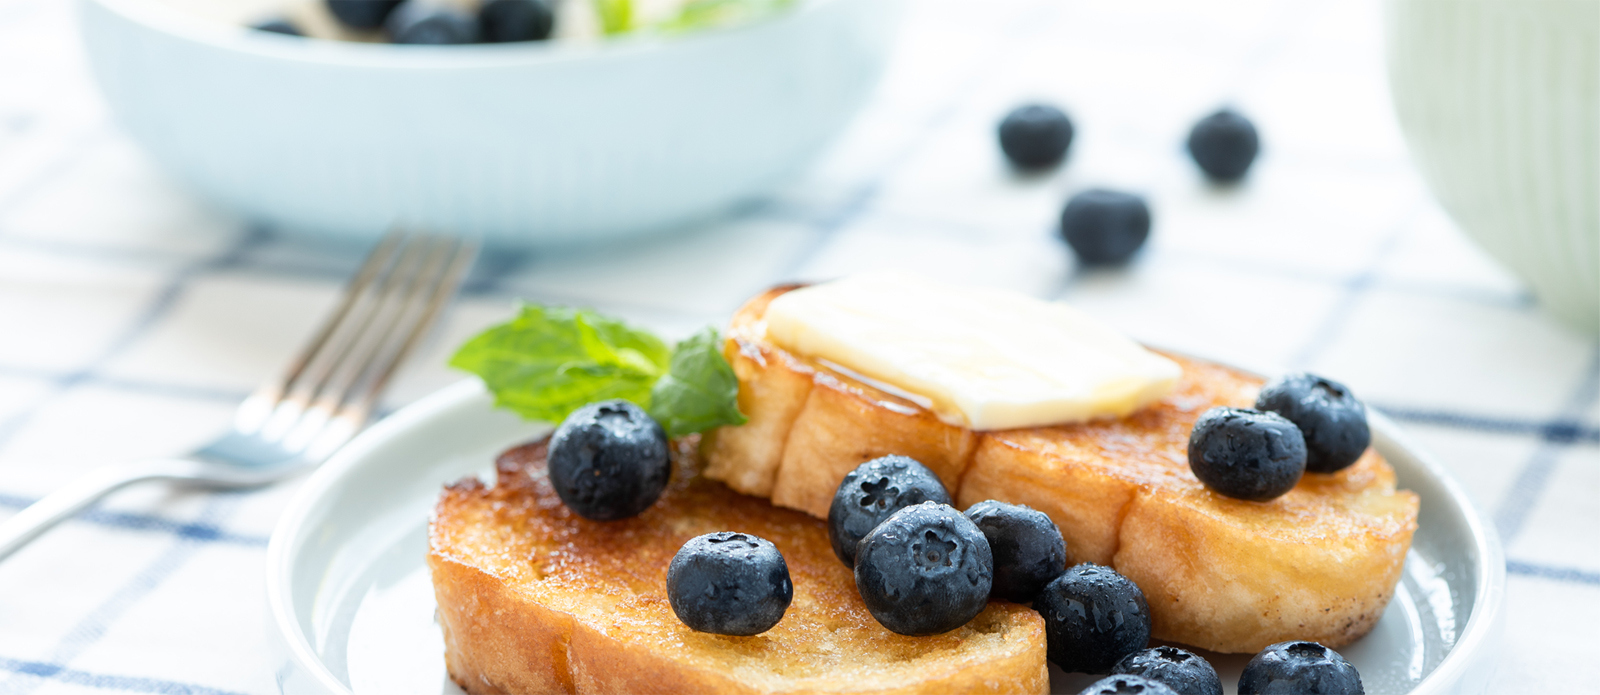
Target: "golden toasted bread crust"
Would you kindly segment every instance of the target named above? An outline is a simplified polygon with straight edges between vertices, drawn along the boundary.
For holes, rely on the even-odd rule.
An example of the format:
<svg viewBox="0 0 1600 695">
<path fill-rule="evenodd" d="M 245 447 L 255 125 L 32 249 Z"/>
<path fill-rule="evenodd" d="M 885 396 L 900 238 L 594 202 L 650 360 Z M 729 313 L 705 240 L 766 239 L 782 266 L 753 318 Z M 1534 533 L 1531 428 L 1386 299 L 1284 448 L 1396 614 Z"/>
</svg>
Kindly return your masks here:
<svg viewBox="0 0 1600 695">
<path fill-rule="evenodd" d="M 762 317 L 769 301 L 792 287 L 775 288 L 751 300 L 733 318 L 724 352 L 741 378 L 740 406 L 760 427 L 721 428 L 708 439 L 709 475 L 747 494 L 770 496 L 774 503 L 824 517 L 841 478 L 860 463 L 885 454 L 905 454 L 921 460 L 941 476 L 961 508 L 989 498 L 1029 505 L 1049 514 L 1064 532 L 1070 561 L 1109 564 L 1138 583 L 1150 601 L 1156 638 L 1223 652 L 1254 652 L 1279 641 L 1307 638 L 1338 648 L 1365 634 L 1380 616 L 1397 582 L 1416 522 L 1418 500 L 1413 493 L 1395 490 L 1393 469 L 1371 449 L 1352 467 L 1332 475 L 1308 474 L 1289 494 L 1267 503 L 1243 502 L 1212 493 L 1188 469 L 1186 447 L 1193 421 L 1210 406 L 1251 406 L 1262 382 L 1257 378 L 1222 366 L 1170 355 L 1184 370 L 1174 391 L 1156 404 L 1125 418 L 1064 426 L 973 433 L 944 423 L 914 403 L 789 353 L 766 341 Z"/>
<path fill-rule="evenodd" d="M 822 521 L 732 491 L 699 475 L 693 439 L 676 446 L 673 478 L 661 499 L 637 518 L 597 523 L 573 515 L 552 491 L 545 467 L 545 441 L 513 449 L 499 458 L 494 488 L 470 479 L 448 487 L 440 497 L 430 529 L 429 556 L 450 676 L 473 695 L 508 693 L 1044 693 L 1048 688 L 1042 619 L 1028 608 L 996 601 L 964 628 L 931 637 L 906 637 L 883 630 L 861 604 L 851 572 L 833 556 Z M 725 529 L 751 533 L 772 541 L 784 555 L 794 584 L 794 600 L 782 621 L 770 631 L 750 638 L 692 632 L 673 615 L 665 591 L 665 570 L 679 546 L 696 535 Z"/>
</svg>

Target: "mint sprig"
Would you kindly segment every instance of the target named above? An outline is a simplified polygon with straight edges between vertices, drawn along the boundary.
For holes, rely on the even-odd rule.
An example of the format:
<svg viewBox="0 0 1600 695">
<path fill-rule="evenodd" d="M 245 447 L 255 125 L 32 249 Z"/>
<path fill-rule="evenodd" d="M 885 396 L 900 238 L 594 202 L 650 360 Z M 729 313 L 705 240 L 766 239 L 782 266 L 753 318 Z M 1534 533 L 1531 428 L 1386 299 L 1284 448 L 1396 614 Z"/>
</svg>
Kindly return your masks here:
<svg viewBox="0 0 1600 695">
<path fill-rule="evenodd" d="M 591 402 L 620 398 L 641 405 L 674 437 L 727 425 L 740 425 L 746 421 L 737 408 L 738 381 L 731 367 L 722 355 L 716 330 L 709 327 L 668 349 L 665 343 L 649 332 L 588 310 L 528 304 L 511 321 L 490 328 L 466 342 L 449 361 L 451 366 L 479 375 L 495 398 L 495 406 L 511 410 L 526 418 L 558 423 L 576 409 Z"/>
<path fill-rule="evenodd" d="M 701 432 L 720 426 L 745 424 L 746 420 L 737 407 L 738 380 L 731 366 L 720 350 L 721 343 L 714 328 L 708 327 L 679 343 L 673 351 L 668 372 L 654 384 L 647 410 L 673 437 L 678 433 Z"/>
<path fill-rule="evenodd" d="M 600 21 L 602 32 L 606 35 L 613 35 L 625 33 L 634 28 L 634 10 L 632 0 L 594 0 L 594 5 Z"/>
<path fill-rule="evenodd" d="M 690 0 L 682 5 L 677 14 L 660 25 L 663 30 L 670 32 L 681 32 L 748 23 L 774 15 L 789 8 L 795 0 Z"/>
</svg>

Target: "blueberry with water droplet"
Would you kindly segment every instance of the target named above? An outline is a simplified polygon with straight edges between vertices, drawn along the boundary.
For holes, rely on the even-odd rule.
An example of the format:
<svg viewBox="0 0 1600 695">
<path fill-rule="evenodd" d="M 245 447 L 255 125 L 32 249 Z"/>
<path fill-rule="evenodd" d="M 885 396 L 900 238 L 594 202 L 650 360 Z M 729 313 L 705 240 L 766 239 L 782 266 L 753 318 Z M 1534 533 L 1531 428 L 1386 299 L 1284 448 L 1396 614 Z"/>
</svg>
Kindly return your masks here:
<svg viewBox="0 0 1600 695">
<path fill-rule="evenodd" d="M 1280 693 L 1294 693 L 1298 695 L 1364 695 L 1364 688 L 1359 673 L 1342 655 L 1316 642 L 1292 641 L 1271 645 L 1251 659 L 1240 677 L 1238 695 L 1276 695 Z"/>
<path fill-rule="evenodd" d="M 548 464 L 550 481 L 561 500 L 578 515 L 597 521 L 609 521 L 636 516 L 652 505 L 661 495 L 669 479 L 671 467 L 666 433 L 658 423 L 635 404 L 621 399 L 588 404 L 570 414 L 550 437 Z"/>
<path fill-rule="evenodd" d="M 1060 530 L 1047 514 L 1026 506 L 987 500 L 970 507 L 965 513 L 986 536 L 994 558 L 995 574 L 991 597 L 1025 604 L 1030 603 L 1046 585 L 1066 569 L 1066 546 Z"/>
<path fill-rule="evenodd" d="M 1079 695 L 1180 695 L 1162 682 L 1135 675 L 1116 675 L 1101 679 L 1079 693 Z"/>
<path fill-rule="evenodd" d="M 1140 676 L 1163 683 L 1180 695 L 1224 695 L 1219 676 L 1209 662 L 1194 653 L 1174 647 L 1161 646 L 1132 653 L 1113 666 L 1112 673 Z"/>
<path fill-rule="evenodd" d="M 1256 409 L 1274 412 L 1295 423 L 1304 437 L 1307 449 L 1306 471 L 1316 473 L 1333 473 L 1352 465 L 1368 448 L 1371 438 L 1365 406 L 1344 384 L 1304 372 L 1285 375 L 1271 381 L 1263 387 L 1256 401 Z"/>
<path fill-rule="evenodd" d="M 905 456 L 889 455 L 865 462 L 846 475 L 837 489 L 827 517 L 830 542 L 835 553 L 848 566 L 854 566 L 859 541 L 876 527 L 900 509 L 926 501 L 950 504 L 951 499 L 944 485 L 932 471 L 915 460 Z"/>
<path fill-rule="evenodd" d="M 725 635 L 748 636 L 768 631 L 781 620 L 793 598 L 793 587 L 785 560 L 773 543 L 755 535 L 732 532 L 718 532 L 695 537 L 681 547 L 668 567 L 667 592 L 672 610 L 686 626 L 698 631 Z"/>
<path fill-rule="evenodd" d="M 1293 422 L 1275 413 L 1233 407 L 1213 407 L 1202 414 L 1193 425 L 1187 451 L 1190 468 L 1199 481 L 1217 493 L 1238 499 L 1260 502 L 1269 501 L 1285 494 L 1295 487 L 1306 469 L 1307 447 L 1301 431 Z"/>
<path fill-rule="evenodd" d="M 928 501 L 899 510 L 868 534 L 859 545 L 854 569 L 857 588 L 868 610 L 885 628 L 902 635 L 932 635 L 962 627 L 986 607 L 993 579 L 993 560 L 988 541 L 973 522 L 949 505 Z"/>
<path fill-rule="evenodd" d="M 1109 567 L 1086 563 L 1072 567 L 1045 587 L 1033 605 L 1045 619 L 1048 659 L 1067 672 L 1106 673 L 1121 659 L 1147 647 L 1151 633 L 1151 619 L 1147 601 L 1141 590 L 1133 582 Z"/>
</svg>

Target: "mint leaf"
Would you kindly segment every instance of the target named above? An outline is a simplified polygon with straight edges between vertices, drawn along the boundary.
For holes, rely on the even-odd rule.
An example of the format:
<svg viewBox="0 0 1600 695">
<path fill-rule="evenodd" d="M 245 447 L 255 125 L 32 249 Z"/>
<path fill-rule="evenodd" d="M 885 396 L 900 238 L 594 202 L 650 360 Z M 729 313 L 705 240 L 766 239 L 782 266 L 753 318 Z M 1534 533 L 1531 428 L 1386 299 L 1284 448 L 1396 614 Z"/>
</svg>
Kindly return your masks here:
<svg viewBox="0 0 1600 695">
<path fill-rule="evenodd" d="M 659 27 L 670 32 L 690 31 L 714 27 L 748 23 L 782 11 L 793 4 L 793 0 L 688 0 L 679 10 L 676 16 L 661 23 Z"/>
<path fill-rule="evenodd" d="M 738 411 L 737 400 L 739 383 L 733 369 L 721 352 L 721 342 L 714 328 L 709 327 L 679 343 L 673 351 L 668 372 L 656 382 L 651 392 L 651 402 L 647 410 L 665 429 L 669 436 L 675 437 L 694 432 L 700 432 L 724 425 L 743 425 L 747 419 Z"/>
<path fill-rule="evenodd" d="M 621 398 L 648 408 L 652 387 L 667 370 L 671 355 L 663 342 L 654 335 L 590 311 L 525 305 L 514 320 L 487 330 L 464 344 L 450 360 L 450 365 L 479 375 L 495 398 L 495 404 L 529 418 L 558 424 L 572 411 L 590 402 Z"/>
<path fill-rule="evenodd" d="M 632 0 L 593 0 L 595 8 L 600 20 L 602 32 L 607 35 L 613 35 L 627 32 L 633 28 L 633 9 Z"/>
<path fill-rule="evenodd" d="M 449 365 L 477 374 L 494 396 L 496 406 L 512 410 L 526 418 L 559 423 L 573 411 L 591 402 L 622 398 L 642 406 L 674 437 L 746 421 L 737 408 L 738 380 L 722 352 L 716 330 L 709 327 L 683 341 L 670 351 L 654 334 L 587 310 L 524 305 L 514 320 L 490 328 L 465 343 L 452 358 Z"/>
</svg>

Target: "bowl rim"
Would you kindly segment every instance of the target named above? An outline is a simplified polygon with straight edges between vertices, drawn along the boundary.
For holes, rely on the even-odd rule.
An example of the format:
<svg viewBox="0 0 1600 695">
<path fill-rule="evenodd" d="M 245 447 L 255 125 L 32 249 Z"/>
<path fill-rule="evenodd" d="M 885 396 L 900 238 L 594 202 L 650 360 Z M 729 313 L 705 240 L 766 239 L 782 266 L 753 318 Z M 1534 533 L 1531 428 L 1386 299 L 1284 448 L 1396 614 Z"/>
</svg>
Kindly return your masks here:
<svg viewBox="0 0 1600 695">
<path fill-rule="evenodd" d="M 705 44 L 747 34 L 781 29 L 848 0 L 799 0 L 773 17 L 721 27 L 712 27 L 676 34 L 637 32 L 591 41 L 563 41 L 557 40 L 441 46 L 376 43 L 315 39 L 283 35 L 204 18 L 158 0 L 81 0 L 82 6 L 94 5 L 127 21 L 168 36 L 218 49 L 271 59 L 334 66 L 407 69 L 452 69 L 550 64 L 609 57 L 622 58 Z"/>
<path fill-rule="evenodd" d="M 441 414 L 489 398 L 480 381 L 470 377 L 428 395 L 369 427 L 310 475 L 285 508 L 267 547 L 265 587 L 271 626 L 295 663 L 330 693 L 352 694 L 352 690 L 334 676 L 309 642 L 296 617 L 292 595 L 294 558 L 307 537 L 310 512 L 334 485 L 369 459 L 369 452 L 384 445 L 387 440 Z M 1396 423 L 1378 411 L 1368 410 L 1375 446 L 1381 438 L 1419 464 L 1459 510 L 1472 540 L 1474 593 L 1470 616 L 1448 654 L 1408 695 L 1441 695 L 1453 691 L 1478 659 L 1494 657 L 1482 652 L 1494 637 L 1503 610 L 1506 576 L 1504 552 L 1495 529 L 1452 475 L 1428 452 L 1408 437 Z M 1225 365 L 1259 377 L 1287 373 L 1281 369 L 1258 369 L 1249 365 L 1214 360 L 1188 352 L 1156 347 L 1162 351 Z"/>
</svg>

